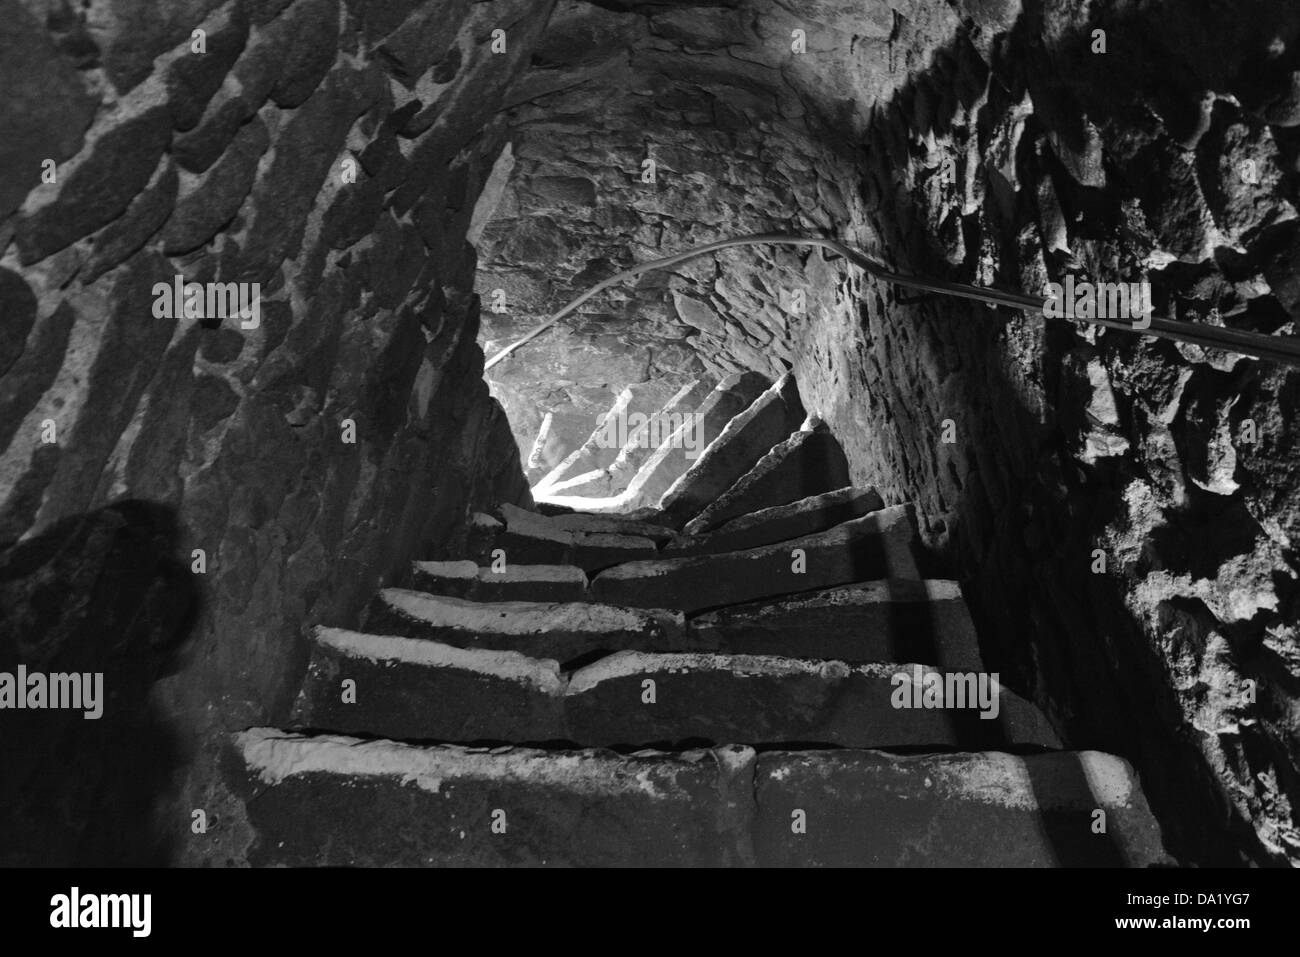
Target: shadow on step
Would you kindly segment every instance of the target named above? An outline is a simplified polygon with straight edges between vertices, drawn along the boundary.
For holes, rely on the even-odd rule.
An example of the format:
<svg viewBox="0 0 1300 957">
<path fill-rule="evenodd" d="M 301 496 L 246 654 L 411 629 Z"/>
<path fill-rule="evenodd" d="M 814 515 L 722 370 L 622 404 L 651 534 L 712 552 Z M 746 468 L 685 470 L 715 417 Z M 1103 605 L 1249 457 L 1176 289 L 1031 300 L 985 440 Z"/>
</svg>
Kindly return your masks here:
<svg viewBox="0 0 1300 957">
<path fill-rule="evenodd" d="M 1117 842 L 1108 832 L 1083 832 L 1077 814 L 1056 814 L 1053 807 L 1076 807 L 1096 798 L 1080 760 L 1071 752 L 1069 761 L 1049 765 L 1028 761 L 1024 765 L 1039 812 L 1040 823 L 1060 867 L 1124 867 L 1126 862 Z M 916 662 L 945 668 L 946 653 L 941 644 L 933 603 L 907 603 L 898 581 L 891 578 L 889 610 L 891 633 L 909 635 Z M 959 751 L 997 751 L 1026 754 L 1042 751 L 1036 748 L 1019 748 L 1011 746 L 1009 731 L 1017 716 L 1001 708 L 995 721 L 983 717 L 977 708 L 947 710 L 948 721 Z M 884 554 L 885 544 L 880 538 L 864 541 L 864 553 L 860 557 L 865 566 L 887 564 L 890 558 Z M 894 753 L 931 753 L 936 749 L 902 749 Z"/>
</svg>

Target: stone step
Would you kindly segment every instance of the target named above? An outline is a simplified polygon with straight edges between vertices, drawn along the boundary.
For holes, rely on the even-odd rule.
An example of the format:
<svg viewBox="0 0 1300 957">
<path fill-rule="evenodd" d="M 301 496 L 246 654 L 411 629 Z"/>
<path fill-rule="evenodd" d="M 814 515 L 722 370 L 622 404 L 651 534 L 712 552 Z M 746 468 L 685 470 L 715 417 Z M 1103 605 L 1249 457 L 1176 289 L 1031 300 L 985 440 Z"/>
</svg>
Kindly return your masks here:
<svg viewBox="0 0 1300 957">
<path fill-rule="evenodd" d="M 434 562 L 414 562 L 412 566 L 413 589 L 445 596 L 482 601 L 576 602 L 587 599 L 587 576 L 578 566 L 544 564 L 532 565 L 507 563 L 500 573 L 489 567 L 481 567 L 468 560 Z"/>
<path fill-rule="evenodd" d="M 905 505 L 882 509 L 819 533 L 746 550 L 694 556 L 629 562 L 603 571 L 591 581 L 589 591 L 596 601 L 635 607 L 679 609 L 690 612 L 878 578 L 920 579 L 910 547 L 915 536 L 912 519 Z"/>
<path fill-rule="evenodd" d="M 746 372 L 731 375 L 718 384 L 699 406 L 697 424 L 683 426 L 684 434 L 671 436 L 646 460 L 621 495 L 627 499 L 624 510 L 656 504 L 677 478 L 702 456 L 710 444 L 721 434 L 734 417 L 745 411 L 772 384 L 758 373 Z"/>
<path fill-rule="evenodd" d="M 1092 751 L 1052 753 L 1021 757 L 998 752 L 900 757 L 869 752 L 832 750 L 815 752 L 769 752 L 757 757 L 755 797 L 758 809 L 753 834 L 754 855 L 759 866 L 986 867 L 1119 866 L 1138 867 L 1173 864 L 1162 847 L 1159 827 L 1149 810 L 1133 769 L 1121 758 Z M 1104 811 L 1106 832 L 1095 833 L 1096 811 Z"/>
<path fill-rule="evenodd" d="M 726 650 L 738 654 L 778 654 L 852 662 L 913 661 L 959 671 L 983 671 L 975 628 L 956 582 L 941 580 L 878 580 L 837 587 L 776 600 L 731 606 L 688 620 L 688 644 L 690 648 Z"/>
<path fill-rule="evenodd" d="M 494 528 L 485 524 L 479 527 L 489 532 L 473 539 L 474 558 L 481 564 L 491 565 L 497 557 L 492 554 L 499 549 L 503 551 L 507 567 L 512 564 L 571 564 L 590 572 L 628 561 L 652 557 L 658 550 L 655 540 L 644 536 L 597 532 L 577 531 L 555 525 L 559 517 L 547 517 L 509 504 L 501 507 L 505 521 Z M 658 529 L 655 536 L 662 538 L 662 529 Z"/>
<path fill-rule="evenodd" d="M 237 786 L 244 795 L 254 839 L 249 861 L 256 866 L 650 866 L 711 867 L 745 865 L 752 797 L 739 783 L 752 784 L 753 751 L 741 748 L 627 756 L 601 751 L 552 752 L 521 748 L 485 750 L 450 746 L 426 747 L 337 736 L 306 736 L 257 727 L 232 738 Z"/>
<path fill-rule="evenodd" d="M 741 550 L 772 544 L 823 531 L 883 508 L 883 501 L 874 489 L 846 487 L 832 492 L 810 497 L 785 505 L 764 509 L 730 521 L 713 532 L 697 535 L 680 536 L 662 548 L 663 557 L 681 557 Z"/>
<path fill-rule="evenodd" d="M 630 747 L 687 743 L 810 744 L 852 748 L 918 748 L 1060 747 L 1060 740 L 1036 708 L 987 677 L 969 674 L 970 685 L 925 666 L 910 664 L 858 664 L 801 658 L 700 653 L 647 653 L 627 651 L 611 655 L 572 673 L 565 695 L 565 723 L 568 739 L 580 745 Z M 962 707 L 922 707 L 924 687 L 947 681 L 953 693 L 973 694 L 979 680 L 984 682 L 985 697 L 962 702 Z M 977 702 L 990 717 L 982 718 Z"/>
<path fill-rule="evenodd" d="M 559 496 L 565 496 L 587 494 L 585 490 L 588 486 L 600 477 L 608 474 L 605 469 L 595 469 L 579 473 L 575 472 L 572 476 L 562 478 L 552 484 L 545 486 L 535 486 L 534 488 L 543 492 Z"/>
<path fill-rule="evenodd" d="M 588 534 L 615 534 L 648 538 L 657 543 L 665 543 L 675 537 L 676 533 L 668 526 L 650 521 L 639 521 L 626 516 L 571 513 L 564 515 L 545 518 L 551 527 L 563 531 Z M 524 511 L 513 506 L 502 506 L 512 514 Z"/>
<path fill-rule="evenodd" d="M 319 627 L 313 630 L 309 668 L 291 717 L 294 726 L 350 733 L 369 733 L 397 739 L 432 739 L 463 742 L 516 740 L 540 742 L 564 739 L 563 692 L 568 682 L 555 660 L 531 658 L 517 652 L 459 648 L 440 642 Z M 343 680 L 354 681 L 352 701 L 343 694 Z"/>
<path fill-rule="evenodd" d="M 314 736 L 257 727 L 231 736 L 228 768 L 251 828 L 250 862 L 256 866 L 810 866 L 1013 867 L 1119 863 L 1135 867 L 1170 864 L 1135 775 L 1123 759 L 1095 752 L 1043 754 L 1021 757 L 1001 753 L 903 756 L 867 751 L 756 752 L 740 745 L 684 752 L 623 755 L 601 750 L 480 749 L 446 745 L 430 747 L 333 735 Z M 1106 834 L 1092 833 L 1096 809 L 1105 812 Z"/>
<path fill-rule="evenodd" d="M 626 489 L 642 466 L 657 450 L 686 414 L 695 412 L 717 384 L 703 378 L 687 384 L 649 421 L 633 432 L 612 463 L 606 467 L 586 474 L 581 480 L 571 479 L 545 489 L 547 493 L 601 498 L 618 495 Z"/>
<path fill-rule="evenodd" d="M 540 659 L 509 651 L 455 647 L 434 641 L 317 627 L 306 680 L 293 715 L 298 726 L 403 739 L 428 739 L 463 743 L 568 741 L 580 746 L 638 747 L 685 742 L 779 744 L 804 742 L 843 747 L 1058 747 L 1060 742 L 1038 711 L 991 678 L 972 674 L 959 680 L 920 665 L 860 664 L 783 657 L 687 653 L 618 652 L 568 674 L 552 659 Z M 341 681 L 353 680 L 354 700 L 344 698 Z"/>
<path fill-rule="evenodd" d="M 760 395 L 743 412 L 731 419 L 718 437 L 711 442 L 700 457 L 665 491 L 659 503 L 663 515 L 679 527 L 721 496 L 756 465 L 760 459 L 799 428 L 806 415 L 793 376 L 787 373 Z M 766 505 L 783 504 L 768 501 Z"/>
<path fill-rule="evenodd" d="M 649 413 L 660 406 L 654 398 L 660 394 L 659 388 L 646 385 L 634 385 L 623 388 L 615 398 L 609 409 L 599 417 L 596 426 L 582 445 L 567 456 L 538 482 L 533 487 L 542 490 L 546 490 L 568 479 L 591 470 L 600 469 L 611 464 L 620 452 L 621 445 L 608 442 L 610 424 L 633 413 Z"/>
<path fill-rule="evenodd" d="M 401 589 L 382 589 L 368 608 L 364 626 L 370 632 L 440 641 L 457 647 L 517 651 L 539 658 L 553 658 L 565 663 L 623 649 L 663 649 L 683 646 L 686 621 L 681 613 L 657 609 L 627 608 L 595 603 L 476 602 Z"/>
<path fill-rule="evenodd" d="M 730 521 L 770 507 L 783 505 L 837 490 L 850 484 L 848 462 L 840 445 L 829 432 L 820 429 L 797 432 L 775 446 L 728 489 L 704 508 L 683 530 L 688 534 L 700 534 Z"/>
</svg>

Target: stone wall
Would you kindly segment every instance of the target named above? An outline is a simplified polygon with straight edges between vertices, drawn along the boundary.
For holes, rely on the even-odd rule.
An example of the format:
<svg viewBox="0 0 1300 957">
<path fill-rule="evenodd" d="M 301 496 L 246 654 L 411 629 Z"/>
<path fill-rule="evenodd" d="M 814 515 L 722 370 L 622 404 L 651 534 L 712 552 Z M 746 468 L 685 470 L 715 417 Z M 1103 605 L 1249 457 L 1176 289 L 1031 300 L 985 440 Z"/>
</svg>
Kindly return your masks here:
<svg viewBox="0 0 1300 957">
<path fill-rule="evenodd" d="M 476 198 L 504 141 L 496 114 L 549 13 L 549 3 L 391 0 L 95 0 L 0 0 L 0 167 L 0 538 L 1 664 L 106 670 L 108 705 L 101 723 L 35 723 L 6 738 L 3 860 L 55 862 L 239 861 L 239 827 L 216 782 L 216 733 L 282 718 L 303 664 L 299 635 L 305 624 L 352 621 L 362 602 L 414 556 L 450 552 L 472 509 L 528 497 L 507 422 L 482 381 L 473 247 L 464 242 Z M 258 283 L 259 318 L 159 318 L 154 285 L 184 281 Z M 192 833 L 192 809 L 206 810 L 208 832 Z M 147 783 L 130 773 L 154 747 Z"/>
<path fill-rule="evenodd" d="M 912 501 L 936 558 L 961 570 L 992 659 L 1044 704 L 1075 746 L 1109 749 L 1136 761 L 1172 851 L 1199 863 L 1300 861 L 1300 756 L 1295 687 L 1300 671 L 1296 546 L 1300 515 L 1295 416 L 1300 372 L 1118 333 L 1007 315 L 946 300 L 904 305 L 905 291 L 845 277 L 842 308 L 829 314 L 796 371 L 844 442 L 858 479 L 880 485 L 888 501 Z M 1067 3 L 971 4 L 964 25 L 876 111 L 865 141 L 873 172 L 862 184 L 871 226 L 902 269 L 1036 293 L 1068 271 L 1092 280 L 1151 280 L 1158 315 L 1294 336 L 1297 195 L 1296 13 L 1273 4 Z M 1093 52 L 1095 28 L 1106 30 L 1107 53 Z"/>
</svg>

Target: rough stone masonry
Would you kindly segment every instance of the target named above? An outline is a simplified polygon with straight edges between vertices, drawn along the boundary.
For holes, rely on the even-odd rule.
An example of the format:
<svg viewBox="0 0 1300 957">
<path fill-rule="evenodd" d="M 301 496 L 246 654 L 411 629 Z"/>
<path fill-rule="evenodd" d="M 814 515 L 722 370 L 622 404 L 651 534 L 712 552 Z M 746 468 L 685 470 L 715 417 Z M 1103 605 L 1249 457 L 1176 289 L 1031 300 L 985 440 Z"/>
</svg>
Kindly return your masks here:
<svg viewBox="0 0 1300 957">
<path fill-rule="evenodd" d="M 931 561 L 959 571 L 978 616 L 990 666 L 1028 688 L 1070 742 L 1123 755 L 1136 765 L 1172 851 L 1190 863 L 1300 862 L 1300 766 L 1297 424 L 1300 375 L 1257 362 L 939 301 L 914 301 L 814 252 L 734 250 L 610 295 L 492 371 L 507 418 L 483 382 L 480 340 L 490 352 L 587 286 L 634 262 L 735 233 L 784 230 L 834 235 L 910 271 L 1034 292 L 1074 271 L 1153 284 L 1157 313 L 1290 336 L 1300 308 L 1300 8 L 1273 0 L 1113 0 L 728 0 L 718 3 L 336 0 L 0 0 L 0 466 L 0 671 L 105 672 L 104 719 L 23 725 L 0 739 L 0 862 L 240 862 L 241 820 L 218 784 L 216 733 L 280 720 L 306 663 L 303 626 L 346 623 L 408 558 L 453 555 L 474 510 L 530 500 L 517 452 L 550 408 L 578 428 L 629 384 L 673 390 L 702 375 L 795 369 L 805 398 L 843 442 L 855 484 L 878 487 L 888 505 L 914 501 Z M 259 326 L 153 318 L 153 287 L 180 275 L 190 282 L 259 284 Z M 505 290 L 505 311 L 481 315 L 477 296 Z M 191 809 L 207 809 L 207 831 L 191 830 Z"/>
</svg>

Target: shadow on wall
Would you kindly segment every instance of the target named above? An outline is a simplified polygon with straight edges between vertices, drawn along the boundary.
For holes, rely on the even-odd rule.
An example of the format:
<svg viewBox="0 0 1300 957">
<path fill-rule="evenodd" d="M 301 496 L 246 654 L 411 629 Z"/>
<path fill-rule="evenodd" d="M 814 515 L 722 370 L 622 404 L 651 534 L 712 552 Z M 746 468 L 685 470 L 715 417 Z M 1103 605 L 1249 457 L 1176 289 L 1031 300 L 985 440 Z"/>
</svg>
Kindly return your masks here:
<svg viewBox="0 0 1300 957">
<path fill-rule="evenodd" d="M 984 309 L 947 300 L 903 308 L 890 290 L 867 286 L 859 310 L 863 346 L 849 351 L 851 401 L 865 403 L 869 387 L 885 397 L 886 429 L 875 448 L 866 442 L 851 457 L 860 482 L 863 470 L 899 497 L 913 494 L 950 535 L 940 549 L 959 566 L 978 622 L 988 666 L 1035 693 L 1073 748 L 1108 750 L 1134 762 L 1171 852 L 1186 863 L 1227 865 L 1271 860 L 1250 823 L 1229 799 L 1224 769 L 1212 763 L 1171 682 L 1172 666 L 1126 600 L 1134 581 L 1164 566 L 1153 553 L 1109 574 L 1090 574 L 1092 550 L 1125 515 L 1125 490 L 1133 481 L 1148 481 L 1150 464 L 1133 455 L 1084 463 L 1074 453 L 1081 387 L 1067 359 L 1081 351 L 1131 372 L 1133 389 L 1160 388 L 1158 369 L 1189 365 L 1171 345 L 1109 335 L 1090 346 L 1063 323 L 1038 330 L 1031 319 L 997 320 Z M 984 283 L 991 236 L 1002 244 L 993 251 L 999 283 L 1016 288 L 1045 276 L 1037 244 L 1021 245 L 1027 225 L 1040 231 L 1047 216 L 1030 184 L 1050 178 L 1060 191 L 1063 169 L 1037 159 L 1035 141 L 1077 143 L 1081 116 L 1131 121 L 1135 92 L 1151 86 L 1161 64 L 1120 51 L 1075 73 L 1057 70 L 1038 38 L 1042 15 L 1030 12 L 993 47 L 993 72 L 964 35 L 943 49 L 877 113 L 875 153 L 896 170 L 923 164 L 937 177 L 945 167 L 922 155 L 924 142 L 948 143 L 956 165 L 952 193 L 919 175 L 914 199 L 887 168 L 879 178 L 884 216 L 879 228 L 903 269 Z M 964 149 L 953 120 L 961 107 L 976 114 L 972 124 L 984 157 L 997 123 L 1014 111 L 1028 90 L 1034 104 L 1009 165 L 1018 175 L 1019 188 L 991 177 L 973 213 L 963 209 Z M 1109 188 L 1075 187 L 1078 232 L 1091 240 L 1124 226 L 1121 198 L 1134 187 L 1112 169 Z M 1105 23 L 1111 36 L 1132 45 L 1153 32 L 1147 16 L 1135 21 Z M 944 418 L 954 418 L 960 438 L 954 446 L 926 446 Z M 1060 48 L 1089 51 L 1090 30 L 1071 31 L 1053 41 Z M 1125 269 L 1135 262 L 1126 235 L 1108 249 Z M 1177 89 L 1192 90 L 1202 78 L 1178 76 Z M 1216 33 L 1189 18 L 1208 43 Z M 1139 428 L 1131 419 L 1119 427 L 1131 433 Z M 1222 510 L 1223 501 L 1193 502 Z M 1097 107 L 1104 87 L 1111 102 Z"/>
<path fill-rule="evenodd" d="M 0 741 L 0 866 L 155 866 L 169 863 L 174 842 L 157 829 L 153 812 L 174 783 L 174 772 L 182 765 L 178 736 L 149 700 L 156 680 L 175 671 L 201 606 L 200 590 L 188 565 L 178 559 L 179 530 L 175 511 L 148 501 L 130 500 L 62 521 L 32 539 L 0 547 L 0 673 L 103 674 L 98 719 L 88 719 L 84 709 L 3 711 L 4 733 Z"/>
</svg>

